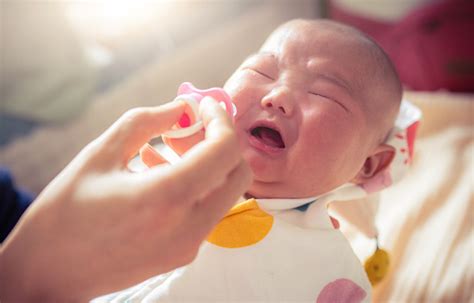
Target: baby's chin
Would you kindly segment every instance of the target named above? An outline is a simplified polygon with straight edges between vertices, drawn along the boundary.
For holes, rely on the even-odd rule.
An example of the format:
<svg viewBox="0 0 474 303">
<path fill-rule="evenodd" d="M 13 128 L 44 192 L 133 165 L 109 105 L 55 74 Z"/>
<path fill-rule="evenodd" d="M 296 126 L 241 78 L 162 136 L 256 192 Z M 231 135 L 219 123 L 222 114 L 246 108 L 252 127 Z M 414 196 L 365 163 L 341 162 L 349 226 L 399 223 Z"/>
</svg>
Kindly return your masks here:
<svg viewBox="0 0 474 303">
<path fill-rule="evenodd" d="M 246 194 L 250 198 L 297 198 L 295 194 L 299 194 L 299 190 L 295 190 L 294 187 L 289 184 L 285 178 L 285 174 L 279 168 L 277 163 L 273 163 L 267 159 L 262 159 L 262 156 L 253 150 L 243 150 L 243 156 L 251 168 L 253 175 L 253 182 Z M 302 196 L 298 198 L 303 198 L 308 196 Z"/>
<path fill-rule="evenodd" d="M 249 190 L 249 193 L 252 193 L 260 198 L 264 197 L 268 197 L 280 183 L 275 176 L 279 176 L 276 174 L 258 158 L 253 157 L 253 155 L 246 157 L 244 152 L 244 158 L 247 162 L 252 170 L 253 178 L 253 182 Z"/>
<path fill-rule="evenodd" d="M 244 197 L 248 199 L 251 198 L 281 198 L 283 194 L 282 188 L 278 188 L 280 184 L 279 183 L 262 180 L 258 174 L 256 175 L 254 174 L 252 183 L 250 187 L 245 194 Z"/>
<path fill-rule="evenodd" d="M 269 199 L 300 198 L 304 198 L 314 196 L 310 194 L 306 195 L 302 193 L 295 192 L 291 187 L 284 183 L 278 182 L 264 182 L 260 181 L 254 177 L 254 181 L 249 189 L 244 195 L 245 199 L 254 198 Z"/>
<path fill-rule="evenodd" d="M 293 199 L 298 199 L 315 197 L 323 195 L 338 187 L 335 185 L 330 186 L 328 185 L 318 186 L 314 184 L 304 183 L 293 180 L 283 178 L 281 179 L 269 181 L 265 181 L 265 179 L 261 179 L 258 175 L 254 175 L 253 181 L 250 187 L 244 195 L 245 198 L 254 198 Z"/>
<path fill-rule="evenodd" d="M 314 182 L 310 182 L 306 179 L 302 180 L 296 180 L 289 175 L 285 173 L 285 159 L 276 159 L 269 157 L 249 146 L 246 140 L 240 141 L 242 155 L 249 165 L 253 174 L 253 182 L 245 196 L 247 198 L 273 198 L 277 199 L 292 198 L 304 198 L 313 197 L 321 194 L 326 189 L 319 186 L 315 186 Z"/>
</svg>

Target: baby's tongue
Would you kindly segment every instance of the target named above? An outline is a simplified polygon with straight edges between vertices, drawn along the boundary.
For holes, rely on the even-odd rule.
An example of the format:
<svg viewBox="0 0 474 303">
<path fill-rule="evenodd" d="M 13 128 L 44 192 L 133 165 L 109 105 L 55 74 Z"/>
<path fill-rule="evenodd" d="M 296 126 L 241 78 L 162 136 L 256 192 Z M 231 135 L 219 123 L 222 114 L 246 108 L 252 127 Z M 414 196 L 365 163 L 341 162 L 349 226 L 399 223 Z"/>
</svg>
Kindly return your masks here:
<svg viewBox="0 0 474 303">
<path fill-rule="evenodd" d="M 283 148 L 284 144 L 279 133 L 277 131 L 267 128 L 261 128 L 259 131 L 260 138 L 263 142 L 265 144 L 269 146 L 279 148 Z"/>
</svg>

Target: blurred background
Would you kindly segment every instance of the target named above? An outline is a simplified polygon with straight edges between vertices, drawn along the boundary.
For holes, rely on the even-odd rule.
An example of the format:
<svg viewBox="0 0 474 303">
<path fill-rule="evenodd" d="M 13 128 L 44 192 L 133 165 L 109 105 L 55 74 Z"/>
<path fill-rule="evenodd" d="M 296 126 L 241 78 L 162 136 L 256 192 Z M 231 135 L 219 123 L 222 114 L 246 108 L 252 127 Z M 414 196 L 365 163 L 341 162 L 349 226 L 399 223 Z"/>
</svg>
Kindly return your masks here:
<svg viewBox="0 0 474 303">
<path fill-rule="evenodd" d="M 375 292 L 375 302 L 467 302 L 473 299 L 474 273 L 472 257 L 474 252 L 473 223 L 474 153 L 473 133 L 474 51 L 474 1 L 470 0 L 133 0 L 0 0 L 0 166 L 6 167 L 15 178 L 18 185 L 34 194 L 39 193 L 84 146 L 102 132 L 125 111 L 133 107 L 155 105 L 172 100 L 180 83 L 191 80 L 197 87 L 221 86 L 245 57 L 258 49 L 270 32 L 283 22 L 295 18 L 330 18 L 355 26 L 373 37 L 391 57 L 401 77 L 405 90 L 405 97 L 420 107 L 424 113 L 413 171 L 403 183 L 393 188 L 380 206 L 379 223 L 382 243 L 391 249 L 397 269 Z"/>
<path fill-rule="evenodd" d="M 4 146 L 18 137 L 29 133 L 39 125 L 66 122 L 80 114 L 94 98 L 118 85 L 137 71 L 151 64 L 156 64 L 172 53 L 190 46 L 222 28 L 244 22 L 246 16 L 259 10 L 273 12 L 267 23 L 273 25 L 295 17 L 315 18 L 328 17 L 354 25 L 373 36 L 392 57 L 406 87 L 418 90 L 431 90 L 474 91 L 474 48 L 471 35 L 474 30 L 472 5 L 471 1 L 413 0 L 396 1 L 390 0 L 367 1 L 349 0 L 276 0 L 220 0 L 208 1 L 186 0 L 1 0 L 1 50 L 0 81 L 1 99 L 0 116 L 2 123 L 0 134 L 0 146 Z M 272 28 L 259 25 L 233 43 L 236 49 L 255 37 L 263 38 Z M 236 64 L 242 59 L 235 56 Z"/>
<path fill-rule="evenodd" d="M 47 1 L 1 0 L 1 113 L 3 121 L 0 137 L 0 145 L 4 145 L 17 137 L 29 132 L 39 124 L 48 123 L 63 123 L 75 117 L 93 100 L 93 96 L 106 92 L 144 66 L 161 60 L 166 55 L 186 47 L 215 29 L 224 26 L 259 4 L 254 1 L 195 1 L 151 0 L 53 0 Z"/>
</svg>

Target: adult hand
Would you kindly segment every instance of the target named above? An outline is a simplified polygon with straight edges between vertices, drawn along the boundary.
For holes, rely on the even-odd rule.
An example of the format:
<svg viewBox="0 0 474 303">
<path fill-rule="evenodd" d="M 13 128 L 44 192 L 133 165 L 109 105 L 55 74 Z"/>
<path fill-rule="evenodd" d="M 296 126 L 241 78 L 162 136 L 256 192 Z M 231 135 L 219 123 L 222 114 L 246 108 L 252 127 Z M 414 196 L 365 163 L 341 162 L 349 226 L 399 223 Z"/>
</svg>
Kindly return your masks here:
<svg viewBox="0 0 474 303">
<path fill-rule="evenodd" d="M 172 103 L 159 107 L 134 109 L 124 115 L 101 136 L 84 148 L 68 166 L 51 182 L 27 211 L 0 250 L 0 300 L 4 302 L 15 301 L 56 302 L 83 301 L 99 295 L 124 288 L 152 276 L 186 264 L 193 260 L 203 239 L 251 183 L 251 173 L 236 147 L 238 142 L 228 117 L 215 101 L 202 101 L 201 114 L 206 128 L 205 139 L 194 146 L 183 156 L 182 161 L 173 165 L 162 164 L 140 173 L 132 173 L 127 168 L 127 163 L 147 141 L 167 130 L 178 120 L 184 109 L 184 104 Z"/>
<path fill-rule="evenodd" d="M 174 138 L 163 136 L 162 138 L 164 143 L 180 156 L 184 154 L 195 145 L 205 139 L 205 131 L 206 130 L 202 129 L 193 135 L 181 138 Z M 159 154 L 150 144 L 146 143 L 140 150 L 140 157 L 143 163 L 149 167 L 153 167 L 160 164 L 167 162 L 168 161 Z"/>
</svg>

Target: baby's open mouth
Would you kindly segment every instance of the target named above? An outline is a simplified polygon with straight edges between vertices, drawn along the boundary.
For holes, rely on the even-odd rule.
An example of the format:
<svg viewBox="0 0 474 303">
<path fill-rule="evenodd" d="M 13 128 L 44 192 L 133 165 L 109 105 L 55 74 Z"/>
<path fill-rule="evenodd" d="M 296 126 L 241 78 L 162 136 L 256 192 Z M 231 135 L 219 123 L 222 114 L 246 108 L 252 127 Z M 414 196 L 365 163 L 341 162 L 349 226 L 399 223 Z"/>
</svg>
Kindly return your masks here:
<svg viewBox="0 0 474 303">
<path fill-rule="evenodd" d="M 264 144 L 271 147 L 276 148 L 281 148 L 281 149 L 285 148 L 285 144 L 278 130 L 276 130 L 268 127 L 260 126 L 252 129 L 250 133 L 254 137 Z"/>
</svg>

